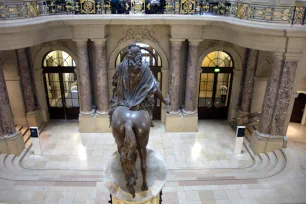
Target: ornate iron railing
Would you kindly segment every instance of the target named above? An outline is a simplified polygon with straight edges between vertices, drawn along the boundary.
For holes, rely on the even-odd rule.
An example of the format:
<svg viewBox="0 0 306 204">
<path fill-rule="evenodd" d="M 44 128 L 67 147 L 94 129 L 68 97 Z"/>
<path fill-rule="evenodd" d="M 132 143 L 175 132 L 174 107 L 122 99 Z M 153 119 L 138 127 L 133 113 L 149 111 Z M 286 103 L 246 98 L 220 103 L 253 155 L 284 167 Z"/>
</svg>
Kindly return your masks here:
<svg viewBox="0 0 306 204">
<path fill-rule="evenodd" d="M 0 19 L 4 20 L 7 19 L 24 18 L 49 15 L 74 14 L 165 14 L 198 15 L 203 16 L 207 15 L 228 16 L 255 21 L 270 22 L 290 24 L 297 24 L 304 25 L 306 18 L 306 8 L 303 6 L 275 6 L 269 5 L 253 4 L 238 2 L 222 1 L 224 2 L 205 0 L 0 0 Z"/>
</svg>

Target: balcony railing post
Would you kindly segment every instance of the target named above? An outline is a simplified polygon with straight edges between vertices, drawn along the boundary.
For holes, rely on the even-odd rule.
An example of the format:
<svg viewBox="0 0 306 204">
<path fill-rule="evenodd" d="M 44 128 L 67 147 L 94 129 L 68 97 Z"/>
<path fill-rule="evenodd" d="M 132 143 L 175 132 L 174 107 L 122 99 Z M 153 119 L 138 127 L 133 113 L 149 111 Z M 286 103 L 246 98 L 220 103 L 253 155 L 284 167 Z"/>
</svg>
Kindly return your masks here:
<svg viewBox="0 0 306 204">
<path fill-rule="evenodd" d="M 301 25 L 304 25 L 305 20 L 306 16 L 306 7 L 304 7 L 303 12 L 303 17 Z"/>
<path fill-rule="evenodd" d="M 296 6 L 294 6 L 293 15 L 291 25 L 293 25 L 295 20 L 296 8 Z"/>
</svg>

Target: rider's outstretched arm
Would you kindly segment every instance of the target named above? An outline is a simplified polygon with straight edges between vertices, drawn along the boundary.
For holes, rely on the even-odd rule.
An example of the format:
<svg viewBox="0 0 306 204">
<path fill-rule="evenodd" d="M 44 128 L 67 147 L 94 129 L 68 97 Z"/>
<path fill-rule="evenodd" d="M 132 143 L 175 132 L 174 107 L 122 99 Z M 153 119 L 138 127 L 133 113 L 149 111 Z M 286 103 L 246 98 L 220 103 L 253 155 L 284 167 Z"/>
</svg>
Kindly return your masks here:
<svg viewBox="0 0 306 204">
<path fill-rule="evenodd" d="M 154 95 L 158 97 L 164 104 L 168 105 L 170 102 L 165 99 L 162 94 L 160 90 L 161 89 L 157 89 L 157 90 Z"/>
</svg>

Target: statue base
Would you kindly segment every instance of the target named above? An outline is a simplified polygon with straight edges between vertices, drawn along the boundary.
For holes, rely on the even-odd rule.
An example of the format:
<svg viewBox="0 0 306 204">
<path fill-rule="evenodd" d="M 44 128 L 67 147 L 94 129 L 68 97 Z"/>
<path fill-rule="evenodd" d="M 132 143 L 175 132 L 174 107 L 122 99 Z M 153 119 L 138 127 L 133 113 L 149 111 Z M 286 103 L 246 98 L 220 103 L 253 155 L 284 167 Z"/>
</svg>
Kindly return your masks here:
<svg viewBox="0 0 306 204">
<path fill-rule="evenodd" d="M 112 197 L 112 204 L 158 204 L 161 202 L 160 198 L 162 189 L 166 182 L 166 170 L 165 163 L 162 157 L 157 153 L 151 149 L 147 149 L 147 177 L 148 191 L 141 191 L 142 180 L 142 176 L 140 168 L 140 160 L 138 156 L 136 164 L 138 178 L 137 183 L 134 187 L 136 192 L 134 199 L 128 191 L 126 187 L 126 180 L 121 168 L 120 158 L 118 152 L 116 151 L 108 162 L 105 168 L 104 173 L 104 183 L 106 187 L 109 191 Z"/>
<path fill-rule="evenodd" d="M 137 203 L 142 204 L 161 204 L 161 199 L 162 201 L 161 197 L 162 193 L 161 191 L 158 195 L 150 199 L 149 201 L 145 202 L 135 202 L 121 201 L 116 198 L 111 198 L 111 204 L 139 204 Z"/>
</svg>

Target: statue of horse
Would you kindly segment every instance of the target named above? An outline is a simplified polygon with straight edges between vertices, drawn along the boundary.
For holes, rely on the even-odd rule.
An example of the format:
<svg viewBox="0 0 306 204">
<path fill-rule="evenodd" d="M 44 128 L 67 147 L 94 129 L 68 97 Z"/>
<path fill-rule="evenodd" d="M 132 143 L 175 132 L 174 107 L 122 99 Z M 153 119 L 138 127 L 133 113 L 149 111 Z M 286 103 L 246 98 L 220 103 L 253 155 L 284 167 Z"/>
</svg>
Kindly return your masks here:
<svg viewBox="0 0 306 204">
<path fill-rule="evenodd" d="M 147 167 L 146 164 L 146 155 L 147 157 L 146 147 L 148 143 L 152 117 L 152 110 L 154 106 L 154 96 L 158 97 L 162 102 L 168 105 L 170 104 L 169 100 L 164 98 L 159 88 L 159 85 L 149 67 L 142 63 L 142 56 L 140 48 L 136 46 L 130 46 L 126 58 L 118 66 L 112 82 L 114 87 L 113 92 L 113 97 L 110 103 L 110 108 L 109 112 L 112 130 L 113 135 L 117 144 L 118 151 L 120 155 L 120 160 L 123 172 L 125 176 L 127 189 L 135 198 L 135 192 L 134 185 L 136 185 L 137 175 L 136 167 L 135 166 L 138 152 L 141 162 L 141 168 L 143 179 L 143 183 L 141 187 L 143 191 L 148 190 L 148 186 L 146 178 Z"/>
<path fill-rule="evenodd" d="M 143 178 L 143 183 L 141 187 L 142 191 L 148 190 L 148 187 L 146 179 L 146 174 L 147 170 L 146 163 L 146 158 L 147 154 L 146 149 L 147 144 L 148 144 L 151 121 L 149 114 L 146 110 L 130 110 L 126 107 L 123 106 L 116 108 L 112 116 L 112 120 L 111 124 L 112 128 L 112 133 L 114 137 L 117 144 L 118 151 L 120 155 L 120 160 L 123 171 L 127 182 L 126 185 L 130 193 L 135 197 L 135 190 L 133 186 L 136 185 L 137 173 L 135 165 L 137 158 L 137 151 L 141 161 L 141 170 Z"/>
</svg>

